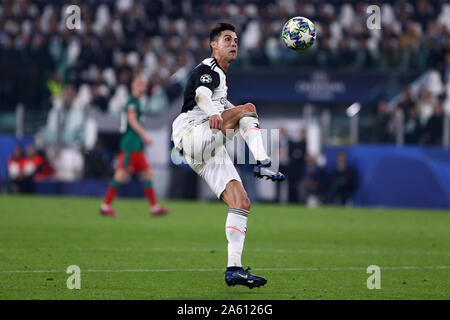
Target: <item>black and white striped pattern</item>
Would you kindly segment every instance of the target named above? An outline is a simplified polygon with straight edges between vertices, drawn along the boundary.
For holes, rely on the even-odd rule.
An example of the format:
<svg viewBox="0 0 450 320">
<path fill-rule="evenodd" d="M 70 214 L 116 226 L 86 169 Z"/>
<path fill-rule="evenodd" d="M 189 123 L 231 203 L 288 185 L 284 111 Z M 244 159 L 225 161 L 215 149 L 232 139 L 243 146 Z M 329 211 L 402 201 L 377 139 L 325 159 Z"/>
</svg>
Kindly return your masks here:
<svg viewBox="0 0 450 320">
<path fill-rule="evenodd" d="M 204 116 L 204 112 L 199 109 L 196 102 L 196 89 L 201 86 L 203 86 L 211 90 L 212 94 L 211 101 L 212 99 L 214 105 L 220 113 L 224 110 L 224 104 L 220 101 L 224 101 L 227 97 L 226 74 L 220 67 L 215 59 L 211 57 L 206 59 L 205 59 L 198 65 L 192 71 L 187 81 L 184 93 L 184 100 L 181 113 L 186 113 L 193 110 L 200 111 L 200 116 Z"/>
<path fill-rule="evenodd" d="M 217 67 L 217 62 L 215 58 L 214 58 L 211 63 L 211 70 L 215 71 L 214 70 L 214 68 Z"/>
<path fill-rule="evenodd" d="M 248 218 L 249 212 L 249 211 L 242 209 L 229 208 L 228 213 L 230 213 L 243 216 L 247 218 Z"/>
</svg>

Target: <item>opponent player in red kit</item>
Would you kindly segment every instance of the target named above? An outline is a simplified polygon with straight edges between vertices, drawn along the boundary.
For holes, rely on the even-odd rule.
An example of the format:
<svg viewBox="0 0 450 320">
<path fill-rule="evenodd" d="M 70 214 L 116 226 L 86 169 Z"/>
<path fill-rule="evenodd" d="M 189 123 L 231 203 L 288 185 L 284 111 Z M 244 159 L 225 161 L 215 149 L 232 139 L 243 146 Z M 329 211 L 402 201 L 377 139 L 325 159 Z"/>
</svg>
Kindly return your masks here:
<svg viewBox="0 0 450 320">
<path fill-rule="evenodd" d="M 153 172 L 145 157 L 144 151 L 144 145 L 150 145 L 152 140 L 140 123 L 141 109 L 139 98 L 145 93 L 147 86 L 147 82 L 145 77 L 139 75 L 134 78 L 131 87 L 131 94 L 123 111 L 120 130 L 122 133 L 120 144 L 120 152 L 116 170 L 114 176 L 109 185 L 103 202 L 100 208 L 101 214 L 108 216 L 115 216 L 116 212 L 111 206 L 113 201 L 116 196 L 121 185 L 127 181 L 129 174 L 140 174 L 145 196 L 148 200 L 150 207 L 150 211 L 153 216 L 169 213 L 169 210 L 158 204 L 153 186 Z"/>
</svg>

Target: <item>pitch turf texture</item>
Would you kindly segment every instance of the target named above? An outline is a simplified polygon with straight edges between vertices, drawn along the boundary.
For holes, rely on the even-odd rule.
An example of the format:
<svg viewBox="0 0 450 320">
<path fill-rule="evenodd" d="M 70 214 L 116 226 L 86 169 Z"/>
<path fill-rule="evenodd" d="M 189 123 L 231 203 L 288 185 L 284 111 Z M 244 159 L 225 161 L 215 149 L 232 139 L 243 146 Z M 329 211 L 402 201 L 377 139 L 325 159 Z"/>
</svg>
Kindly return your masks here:
<svg viewBox="0 0 450 320">
<path fill-rule="evenodd" d="M 0 299 L 219 299 L 230 300 L 259 299 L 450 299 L 450 213 L 443 211 L 399 210 L 327 207 L 308 209 L 303 206 L 256 204 L 251 209 L 243 258 L 244 267 L 251 266 L 253 273 L 267 277 L 268 284 L 262 288 L 228 287 L 224 281 L 224 267 L 227 261 L 225 227 L 227 208 L 219 202 L 164 202 L 173 211 L 169 216 L 150 217 L 145 199 L 117 199 L 115 206 L 119 217 L 113 218 L 100 216 L 98 210 L 100 199 L 83 198 L 0 196 Z M 70 264 L 81 267 L 81 290 L 68 290 L 66 284 L 67 278 L 66 269 Z M 367 285 L 367 268 L 372 264 L 381 268 L 381 289 L 368 290 Z"/>
</svg>

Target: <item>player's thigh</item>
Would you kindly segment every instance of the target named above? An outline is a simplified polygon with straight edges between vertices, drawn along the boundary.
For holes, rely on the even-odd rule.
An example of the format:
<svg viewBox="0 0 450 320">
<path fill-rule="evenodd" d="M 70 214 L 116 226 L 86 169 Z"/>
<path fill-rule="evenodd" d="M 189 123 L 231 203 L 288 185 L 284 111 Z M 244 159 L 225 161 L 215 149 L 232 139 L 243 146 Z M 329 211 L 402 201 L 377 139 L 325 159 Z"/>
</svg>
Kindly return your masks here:
<svg viewBox="0 0 450 320">
<path fill-rule="evenodd" d="M 225 190 L 229 182 L 233 180 L 239 181 L 241 183 L 241 179 L 235 167 L 226 150 L 225 146 L 223 146 L 217 150 L 213 157 L 206 160 L 201 163 L 195 163 L 190 157 L 186 156 L 187 162 L 196 173 L 207 183 L 210 188 L 220 200 L 222 194 Z"/>
<path fill-rule="evenodd" d="M 245 103 L 247 104 L 237 106 L 233 108 L 224 111 L 221 115 L 221 116 L 223 120 L 222 131 L 226 136 L 226 130 L 232 129 L 235 130 L 239 127 L 239 121 L 244 114 L 249 113 L 256 113 L 256 107 L 251 103 Z"/>
<path fill-rule="evenodd" d="M 133 168 L 137 174 L 138 172 L 142 179 L 147 180 L 151 180 L 153 177 L 153 175 L 150 164 L 148 162 L 143 151 L 138 151 L 140 152 L 135 152 L 133 155 Z"/>
<path fill-rule="evenodd" d="M 221 133 L 215 133 L 211 130 L 209 126 L 209 122 L 205 122 L 196 126 L 186 133 L 182 141 L 182 146 L 184 155 L 189 158 L 191 163 L 195 163 L 195 165 L 202 164 L 215 155 L 217 150 L 224 146 L 225 142 Z"/>
<path fill-rule="evenodd" d="M 116 172 L 119 171 L 124 171 L 128 173 L 129 173 L 133 171 L 133 152 L 129 151 L 121 151 L 118 156 L 117 163 Z"/>
<path fill-rule="evenodd" d="M 250 210 L 250 206 L 251 204 L 246 192 L 241 181 L 232 180 L 227 183 L 226 187 L 221 196 L 221 199 L 226 203 L 229 208 L 237 208 L 246 210 Z"/>
</svg>

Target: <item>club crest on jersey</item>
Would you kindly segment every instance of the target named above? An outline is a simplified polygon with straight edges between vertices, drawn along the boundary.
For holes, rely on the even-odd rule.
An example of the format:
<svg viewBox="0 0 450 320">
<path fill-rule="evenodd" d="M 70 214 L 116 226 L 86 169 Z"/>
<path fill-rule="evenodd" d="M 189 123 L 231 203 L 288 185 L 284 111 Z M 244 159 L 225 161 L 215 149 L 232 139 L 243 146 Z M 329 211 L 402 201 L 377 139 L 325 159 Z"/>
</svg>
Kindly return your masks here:
<svg viewBox="0 0 450 320">
<path fill-rule="evenodd" d="M 208 83 L 212 82 L 212 77 L 208 74 L 203 74 L 200 78 L 200 82 L 204 83 Z"/>
</svg>

